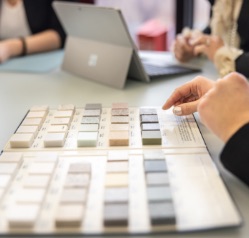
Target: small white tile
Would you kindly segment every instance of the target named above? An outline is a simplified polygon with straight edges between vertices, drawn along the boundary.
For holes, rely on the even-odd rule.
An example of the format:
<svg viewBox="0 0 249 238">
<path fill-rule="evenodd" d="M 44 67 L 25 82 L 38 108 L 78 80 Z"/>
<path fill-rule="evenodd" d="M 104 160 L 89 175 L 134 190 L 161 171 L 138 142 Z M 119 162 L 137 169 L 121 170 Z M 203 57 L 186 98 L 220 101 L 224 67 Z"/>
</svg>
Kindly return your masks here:
<svg viewBox="0 0 249 238">
<path fill-rule="evenodd" d="M 44 146 L 47 147 L 63 147 L 65 142 L 66 137 L 66 133 L 49 133 L 44 136 Z"/>
<path fill-rule="evenodd" d="M 64 110 L 66 111 L 57 111 L 54 113 L 54 117 L 57 118 L 69 118 L 67 117 L 71 118 L 73 114 L 73 111 L 69 110 Z"/>
<path fill-rule="evenodd" d="M 43 118 L 25 118 L 22 123 L 21 125 L 24 126 L 38 126 L 39 130 L 40 128 L 43 120 L 41 119 Z"/>
<path fill-rule="evenodd" d="M 74 111 L 75 110 L 75 106 L 72 104 L 60 104 L 57 109 L 58 110 L 62 111 L 66 110 L 70 110 Z"/>
<path fill-rule="evenodd" d="M 41 162 L 34 162 L 36 163 L 32 163 L 28 169 L 29 173 L 32 174 L 40 174 L 38 175 L 45 174 L 52 174 L 55 167 L 55 164 L 54 163 L 50 163 L 46 162 L 45 163 Z"/>
<path fill-rule="evenodd" d="M 44 199 L 45 193 L 46 190 L 41 188 L 23 188 L 18 191 L 15 197 L 16 197 L 16 202 L 21 203 L 42 203 L 43 199 Z"/>
<path fill-rule="evenodd" d="M 69 126 L 71 119 L 72 118 L 53 118 L 51 122 L 51 125 L 65 125 Z"/>
<path fill-rule="evenodd" d="M 14 134 L 10 139 L 10 146 L 13 148 L 30 148 L 32 145 L 34 141 L 34 134 Z"/>
<path fill-rule="evenodd" d="M 87 189 L 85 188 L 64 188 L 61 194 L 60 201 L 62 203 L 77 203 L 84 204 L 86 202 L 87 196 Z"/>
<path fill-rule="evenodd" d="M 58 207 L 56 215 L 55 220 L 56 227 L 71 227 L 80 226 L 82 222 L 85 209 L 84 205 L 78 204 L 62 204 Z"/>
<path fill-rule="evenodd" d="M 80 126 L 79 131 L 86 132 L 94 132 L 98 131 L 99 128 L 99 124 L 80 124 Z"/>
<path fill-rule="evenodd" d="M 23 182 L 23 186 L 29 188 L 47 188 L 47 187 L 49 183 L 50 176 L 46 175 L 29 175 L 26 177 L 25 178 Z"/>
<path fill-rule="evenodd" d="M 45 111 L 31 111 L 27 114 L 26 118 L 45 118 L 47 114 L 47 112 Z"/>
<path fill-rule="evenodd" d="M 37 136 L 38 132 L 38 126 L 20 126 L 16 132 L 18 134 L 34 134 L 35 138 Z"/>
<path fill-rule="evenodd" d="M 11 175 L 1 175 L 0 173 L 0 188 L 4 188 L 7 187 L 8 183 L 9 184 L 11 177 Z M 1 167 L 1 163 L 0 165 Z"/>
<path fill-rule="evenodd" d="M 83 116 L 86 116 L 84 117 L 91 116 L 89 117 L 94 116 L 100 116 L 101 114 L 101 110 L 99 109 L 95 110 L 85 110 L 83 114 Z"/>
<path fill-rule="evenodd" d="M 79 132 L 78 134 L 78 138 L 77 143 L 78 141 L 78 147 L 96 147 L 98 135 L 98 132 Z"/>
<path fill-rule="evenodd" d="M 17 163 L 13 163 L 1 162 L 0 165 L 0 174 L 12 174 L 16 171 L 18 163 L 17 165 Z"/>
<path fill-rule="evenodd" d="M 34 226 L 39 213 L 40 206 L 37 204 L 23 204 L 21 205 L 14 205 L 7 214 L 7 219 L 10 227 L 15 228 L 30 228 Z"/>
<path fill-rule="evenodd" d="M 48 111 L 49 109 L 50 108 L 46 105 L 37 105 L 33 106 L 30 110 L 31 111 Z"/>
<path fill-rule="evenodd" d="M 63 132 L 67 132 L 68 130 L 68 126 L 66 125 L 52 125 L 48 128 L 48 132 L 51 133 Z"/>
<path fill-rule="evenodd" d="M 17 162 L 21 161 L 22 157 L 22 153 L 20 152 L 3 152 L 1 156 L 0 157 L 0 163 L 3 162 Z"/>
</svg>

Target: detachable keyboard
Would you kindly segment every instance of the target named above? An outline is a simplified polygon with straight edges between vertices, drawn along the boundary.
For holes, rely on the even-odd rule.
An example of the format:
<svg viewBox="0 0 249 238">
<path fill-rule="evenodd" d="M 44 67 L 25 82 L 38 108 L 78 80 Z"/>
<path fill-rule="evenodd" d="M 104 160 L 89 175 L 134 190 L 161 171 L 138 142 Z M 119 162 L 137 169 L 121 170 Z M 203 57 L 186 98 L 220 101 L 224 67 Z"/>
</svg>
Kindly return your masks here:
<svg viewBox="0 0 249 238">
<path fill-rule="evenodd" d="M 158 66 L 155 65 L 145 64 L 143 63 L 144 68 L 146 72 L 151 78 L 156 77 L 168 76 L 185 74 L 194 73 L 200 72 L 202 70 L 198 69 L 197 69 L 186 67 L 179 65 Z"/>
<path fill-rule="evenodd" d="M 125 103 L 114 103 L 111 108 L 105 108 L 100 104 L 87 104 L 83 107 L 77 108 L 73 105 L 59 105 L 56 109 L 51 109 L 47 106 L 34 106 L 27 113 L 15 132 L 8 141 L 0 157 L 0 234 L 5 236 L 16 234 L 31 235 L 40 234 L 68 234 L 72 235 L 87 234 L 147 234 L 172 231 L 179 232 L 237 226 L 241 224 L 241 218 L 208 152 L 193 115 L 178 117 L 169 111 L 164 111 L 159 108 L 144 107 L 138 108 L 130 107 Z"/>
</svg>

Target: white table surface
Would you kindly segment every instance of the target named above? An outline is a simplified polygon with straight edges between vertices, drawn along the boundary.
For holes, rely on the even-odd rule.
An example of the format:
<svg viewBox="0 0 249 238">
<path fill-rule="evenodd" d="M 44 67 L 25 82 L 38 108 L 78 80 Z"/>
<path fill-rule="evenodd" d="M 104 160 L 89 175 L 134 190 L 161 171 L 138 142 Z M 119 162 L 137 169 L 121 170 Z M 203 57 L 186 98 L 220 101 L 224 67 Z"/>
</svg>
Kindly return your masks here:
<svg viewBox="0 0 249 238">
<path fill-rule="evenodd" d="M 82 107 L 87 103 L 102 103 L 102 107 L 110 107 L 113 102 L 128 102 L 130 107 L 151 106 L 161 106 L 176 87 L 181 85 L 199 74 L 193 74 L 177 77 L 172 77 L 161 79 L 155 79 L 150 83 L 128 80 L 123 90 L 116 89 L 74 76 L 62 71 L 59 68 L 50 72 L 41 74 L 29 73 L 8 72 L 0 71 L 0 79 L 1 83 L 0 90 L 0 107 L 1 111 L 0 120 L 0 149 L 2 150 L 5 144 L 9 138 L 14 132 L 30 107 L 34 105 L 49 105 L 51 108 L 56 107 L 60 104 L 73 104 L 78 107 Z M 244 223 L 241 227 L 215 230 L 194 233 L 158 235 L 156 237 L 204 237 L 249 238 L 249 188 L 235 177 L 226 171 L 219 162 L 219 154 L 223 146 L 222 142 L 205 128 L 199 120 L 197 113 L 196 118 L 211 155 L 218 167 L 221 173 L 225 183 L 241 213 Z M 202 66 L 203 70 L 201 75 L 214 79 L 217 79 L 217 74 L 212 64 L 204 60 L 194 60 L 193 65 Z M 165 62 L 169 59 L 162 53 L 160 57 L 165 57 Z"/>
</svg>

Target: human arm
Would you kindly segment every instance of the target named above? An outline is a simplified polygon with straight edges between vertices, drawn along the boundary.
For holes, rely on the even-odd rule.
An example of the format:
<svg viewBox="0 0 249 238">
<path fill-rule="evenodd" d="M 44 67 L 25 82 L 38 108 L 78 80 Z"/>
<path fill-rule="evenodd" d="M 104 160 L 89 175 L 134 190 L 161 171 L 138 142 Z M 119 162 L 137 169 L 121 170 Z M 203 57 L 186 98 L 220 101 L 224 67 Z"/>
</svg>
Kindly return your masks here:
<svg viewBox="0 0 249 238">
<path fill-rule="evenodd" d="M 201 76 L 199 76 L 177 88 L 175 90 L 167 100 L 163 106 L 162 108 L 165 110 L 168 109 L 173 106 L 174 107 L 173 112 L 177 115 L 187 115 L 193 113 L 197 110 L 197 106 L 201 97 L 202 97 L 213 87 L 214 83 L 214 81 L 213 81 Z"/>
<path fill-rule="evenodd" d="M 222 162 L 225 167 L 244 182 L 249 185 L 249 175 L 248 171 L 249 165 L 249 148 L 248 144 L 249 138 L 249 85 L 245 77 L 237 73 L 232 73 L 227 76 L 217 81 L 214 86 L 200 101 L 198 105 L 198 111 L 202 122 L 221 139 L 225 142 L 225 147 L 224 147 L 220 157 Z"/>
<path fill-rule="evenodd" d="M 0 63 L 2 63 L 11 58 L 25 54 L 30 54 L 48 51 L 56 49 L 60 47 L 61 41 L 59 36 L 57 32 L 52 30 L 48 30 L 43 32 L 32 35 L 25 38 L 25 42 L 22 42 L 21 38 L 9 39 L 0 42 Z"/>
<path fill-rule="evenodd" d="M 7 39 L 0 42 L 0 62 L 2 63 L 10 58 L 27 54 L 31 54 L 36 53 L 57 49 L 63 47 L 66 35 L 52 7 L 52 0 L 38 0 L 34 1 L 30 0 L 23 0 L 24 8 L 28 22 L 29 27 L 31 31 L 31 35 L 24 37 L 23 40 L 20 39 L 18 33 L 16 34 L 16 38 Z"/>
</svg>

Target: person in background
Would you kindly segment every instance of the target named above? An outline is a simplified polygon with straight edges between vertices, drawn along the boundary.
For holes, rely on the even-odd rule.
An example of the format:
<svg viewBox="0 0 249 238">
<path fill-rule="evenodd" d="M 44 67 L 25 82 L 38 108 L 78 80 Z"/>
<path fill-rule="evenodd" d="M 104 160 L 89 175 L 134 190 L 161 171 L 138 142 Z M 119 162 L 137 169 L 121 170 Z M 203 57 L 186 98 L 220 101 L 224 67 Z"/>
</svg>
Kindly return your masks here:
<svg viewBox="0 0 249 238">
<path fill-rule="evenodd" d="M 206 55 L 215 65 L 221 77 L 231 72 L 237 71 L 249 78 L 249 69 L 248 65 L 249 59 L 249 16 L 248 12 L 249 6 L 249 1 L 245 0 L 209 0 L 212 8 L 211 11 L 210 25 L 202 32 L 195 30 L 184 29 L 182 33 L 177 36 L 173 44 L 172 50 L 176 58 L 181 62 L 185 62 L 200 54 Z"/>
<path fill-rule="evenodd" d="M 2 63 L 13 57 L 22 56 L 28 54 L 54 50 L 64 46 L 66 35 L 52 7 L 52 0 L 0 0 L 0 63 Z"/>
<path fill-rule="evenodd" d="M 201 120 L 204 124 L 208 128 L 222 140 L 225 144 L 221 154 L 221 161 L 225 167 L 248 185 L 249 185 L 249 105 L 249 84 L 244 76 L 236 72 L 233 72 L 222 78 L 215 81 L 210 80 L 200 76 L 185 84 L 176 89 L 168 99 L 163 106 L 164 110 L 168 109 L 173 106 L 173 111 L 177 116 L 187 115 L 197 111 L 199 114 Z"/>
</svg>

